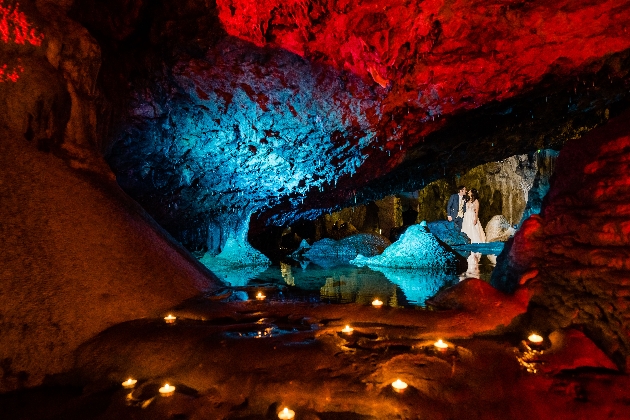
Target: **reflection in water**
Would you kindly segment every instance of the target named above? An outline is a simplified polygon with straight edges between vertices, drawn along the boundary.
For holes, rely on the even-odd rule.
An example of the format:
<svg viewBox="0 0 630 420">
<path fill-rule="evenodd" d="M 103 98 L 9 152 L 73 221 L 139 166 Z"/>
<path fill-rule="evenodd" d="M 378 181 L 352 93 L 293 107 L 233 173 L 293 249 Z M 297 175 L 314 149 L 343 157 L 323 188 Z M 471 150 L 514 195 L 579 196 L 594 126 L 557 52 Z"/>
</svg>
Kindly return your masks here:
<svg viewBox="0 0 630 420">
<path fill-rule="evenodd" d="M 281 274 L 286 284 L 290 286 L 295 286 L 295 283 L 294 278 L 292 274 L 291 266 L 289 264 L 283 263 L 281 261 L 280 266 Z"/>
<path fill-rule="evenodd" d="M 496 265 L 496 255 L 492 254 L 484 255 L 479 252 L 470 252 L 467 258 L 467 267 L 466 271 L 459 275 L 460 281 L 470 278 L 481 279 L 489 283 L 492 271 Z"/>
<path fill-rule="evenodd" d="M 426 300 L 434 296 L 441 289 L 445 287 L 455 285 L 458 281 L 458 276 L 441 271 L 423 269 L 405 269 L 395 268 L 375 267 L 374 269 L 382 272 L 388 280 L 398 286 L 404 294 L 408 303 L 414 305 L 424 306 Z"/>
<path fill-rule="evenodd" d="M 373 271 L 368 268 L 358 268 L 354 266 L 344 266 L 333 269 L 323 270 L 325 269 L 315 270 L 323 273 L 328 272 L 328 276 L 325 279 L 325 283 L 320 289 L 320 297 L 322 301 L 337 303 L 349 303 L 354 302 L 369 305 L 377 297 L 385 302 L 390 306 L 398 306 L 398 300 L 396 294 L 396 286 L 387 281 L 383 274 Z"/>
<path fill-rule="evenodd" d="M 481 257 L 481 253 L 471 252 L 467 259 L 467 269 L 462 278 L 480 278 L 480 273 L 479 264 Z"/>
<path fill-rule="evenodd" d="M 424 306 L 426 300 L 432 297 L 443 288 L 454 285 L 461 279 L 473 277 L 489 281 L 497 256 L 468 251 L 467 257 L 468 265 L 467 270 L 460 275 L 425 269 L 404 269 L 359 267 L 352 265 L 341 265 L 324 267 L 311 263 L 301 262 L 299 266 L 281 262 L 280 266 L 262 267 L 244 267 L 237 269 L 220 266 L 210 268 L 218 277 L 236 287 L 250 286 L 259 286 L 263 284 L 275 284 L 282 287 L 282 299 L 305 299 L 335 303 L 356 303 L 369 305 L 377 297 L 389 306 Z"/>
<path fill-rule="evenodd" d="M 214 273 L 218 278 L 232 286 L 237 287 L 245 286 L 253 279 L 267 270 L 269 266 L 246 266 L 236 267 L 228 265 L 223 265 L 217 264 L 212 266 L 208 266 L 208 269 Z"/>
</svg>

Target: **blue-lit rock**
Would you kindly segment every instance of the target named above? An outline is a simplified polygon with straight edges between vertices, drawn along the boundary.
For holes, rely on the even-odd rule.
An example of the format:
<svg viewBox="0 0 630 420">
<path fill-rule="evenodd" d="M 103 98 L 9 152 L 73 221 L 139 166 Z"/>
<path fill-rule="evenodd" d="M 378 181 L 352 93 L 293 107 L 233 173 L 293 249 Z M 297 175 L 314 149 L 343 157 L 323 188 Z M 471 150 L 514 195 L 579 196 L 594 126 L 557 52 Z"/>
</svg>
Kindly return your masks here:
<svg viewBox="0 0 630 420">
<path fill-rule="evenodd" d="M 358 234 L 341 239 L 338 241 L 328 238 L 323 239 L 314 243 L 309 249 L 304 252 L 303 256 L 318 265 L 327 267 L 337 265 L 346 264 L 355 258 L 359 255 L 370 257 L 380 254 L 391 244 L 384 236 L 373 234 Z"/>
<path fill-rule="evenodd" d="M 426 224 L 429 230 L 433 235 L 446 244 L 451 246 L 468 244 L 470 241 L 468 237 L 452 222 L 444 220 L 439 220 Z"/>
<path fill-rule="evenodd" d="M 228 230 L 224 244 L 221 248 L 221 251 L 215 255 L 210 249 L 199 261 L 216 274 L 223 280 L 228 282 L 233 286 L 245 286 L 249 280 L 266 270 L 271 262 L 265 255 L 251 246 L 247 240 L 247 231 L 249 216 L 240 221 L 239 223 L 235 223 L 238 227 L 237 231 L 232 230 Z"/>
<path fill-rule="evenodd" d="M 208 249 L 214 253 L 224 246 L 230 231 L 237 231 L 242 216 L 280 205 L 285 209 L 284 217 L 290 220 L 309 194 L 332 190 L 340 178 L 351 177 L 367 157 L 367 149 L 373 148 L 376 140 L 372 124 L 381 117 L 376 94 L 356 76 L 311 63 L 286 51 L 257 48 L 240 40 L 227 38 L 208 51 L 203 58 L 182 57 L 171 70 L 151 81 L 151 88 L 139 87 L 135 90 L 125 127 L 113 148 L 110 160 L 120 184 L 148 209 L 158 221 L 189 248 L 203 249 L 209 240 Z M 310 203 L 309 207 L 319 214 L 316 203 Z"/>
<path fill-rule="evenodd" d="M 370 258 L 360 255 L 349 263 L 357 265 L 366 265 L 372 267 L 413 268 L 446 269 L 454 269 L 460 258 L 457 254 L 447 249 L 437 240 L 435 236 L 426 230 L 426 227 L 419 225 L 414 225 L 409 227 L 401 237 L 381 254 Z"/>
<path fill-rule="evenodd" d="M 457 284 L 460 280 L 456 274 L 445 274 L 442 270 L 425 269 L 391 268 L 374 266 L 373 269 L 382 272 L 388 280 L 395 284 L 401 289 L 405 296 L 408 303 L 423 306 L 425 305 L 426 300 L 436 295 L 443 288 Z"/>
</svg>

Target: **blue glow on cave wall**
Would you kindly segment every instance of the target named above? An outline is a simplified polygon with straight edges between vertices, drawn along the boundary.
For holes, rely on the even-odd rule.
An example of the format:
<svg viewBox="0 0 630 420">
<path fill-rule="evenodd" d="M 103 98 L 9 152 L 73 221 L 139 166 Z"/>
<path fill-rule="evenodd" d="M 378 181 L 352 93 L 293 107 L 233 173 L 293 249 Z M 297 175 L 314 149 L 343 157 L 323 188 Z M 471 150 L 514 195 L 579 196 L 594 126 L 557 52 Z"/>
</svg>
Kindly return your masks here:
<svg viewBox="0 0 630 420">
<path fill-rule="evenodd" d="M 109 159 L 121 186 L 135 198 L 181 242 L 207 243 L 218 252 L 229 236 L 242 236 L 252 213 L 288 200 L 290 207 L 298 207 L 311 189 L 321 190 L 335 185 L 340 177 L 351 176 L 367 157 L 366 149 L 375 143 L 374 122 L 368 123 L 367 114 L 374 120 L 380 118 L 378 95 L 354 76 L 309 63 L 298 56 L 281 50 L 260 49 L 238 40 L 231 39 L 211 50 L 202 58 L 181 60 L 154 80 L 154 86 L 135 89 L 131 113 Z"/>
</svg>

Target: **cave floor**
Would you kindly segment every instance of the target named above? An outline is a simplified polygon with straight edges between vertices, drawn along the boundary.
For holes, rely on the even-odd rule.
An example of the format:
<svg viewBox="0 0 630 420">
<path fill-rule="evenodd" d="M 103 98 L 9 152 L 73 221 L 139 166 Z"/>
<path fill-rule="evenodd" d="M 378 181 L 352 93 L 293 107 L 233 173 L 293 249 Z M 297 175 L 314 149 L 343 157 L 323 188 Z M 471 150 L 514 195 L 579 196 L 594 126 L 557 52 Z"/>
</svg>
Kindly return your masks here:
<svg viewBox="0 0 630 420">
<path fill-rule="evenodd" d="M 251 300 L 235 302 L 221 302 L 222 296 L 202 297 L 185 302 L 172 312 L 179 318 L 171 325 L 160 319 L 142 319 L 113 326 L 77 350 L 76 371 L 66 375 L 67 385 L 59 377 L 55 386 L 0 395 L 0 410 L 10 419 L 278 419 L 278 412 L 286 406 L 295 411 L 297 419 L 547 419 L 630 419 L 630 377 L 617 371 L 610 361 L 578 330 L 560 330 L 547 335 L 540 348 L 532 350 L 523 339 L 530 331 L 509 331 L 503 327 L 526 309 L 519 297 L 505 297 L 480 280 L 463 282 L 444 302 L 458 300 L 458 309 L 434 311 L 349 304 L 339 305 Z M 177 386 L 173 396 L 159 396 L 158 388 L 166 383 Z M 134 390 L 123 389 L 120 383 L 130 376 L 139 380 Z M 403 393 L 395 392 L 390 384 L 399 378 L 409 385 Z M 447 351 L 439 351 L 433 344 L 439 337 L 449 344 Z M 355 328 L 351 335 L 340 332 L 346 324 Z"/>
</svg>

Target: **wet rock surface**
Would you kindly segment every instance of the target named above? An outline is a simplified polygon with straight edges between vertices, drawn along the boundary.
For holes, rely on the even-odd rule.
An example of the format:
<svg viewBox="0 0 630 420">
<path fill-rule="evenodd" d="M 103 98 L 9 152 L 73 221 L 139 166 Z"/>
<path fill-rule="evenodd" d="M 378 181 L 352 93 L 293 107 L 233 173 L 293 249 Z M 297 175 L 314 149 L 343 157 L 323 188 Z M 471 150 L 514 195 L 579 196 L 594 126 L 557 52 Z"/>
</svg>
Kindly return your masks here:
<svg viewBox="0 0 630 420">
<path fill-rule="evenodd" d="M 591 352 L 592 343 L 577 331 L 557 331 L 548 337 L 545 349 L 533 351 L 523 339 L 530 331 L 515 331 L 510 335 L 502 335 L 515 316 L 524 312 L 527 302 L 501 295 L 483 282 L 466 281 L 447 298 L 461 301 L 457 309 L 439 312 L 351 305 L 331 305 L 257 301 L 223 303 L 224 296 L 195 298 L 175 309 L 176 323 L 166 325 L 162 319 L 137 320 L 112 327 L 82 346 L 76 353 L 75 388 L 58 388 L 55 395 L 42 390 L 0 397 L 0 407 L 10 419 L 82 418 L 103 419 L 275 419 L 285 406 L 294 410 L 298 419 L 447 419 L 542 418 L 574 419 L 625 418 L 627 376 L 618 374 L 604 355 Z M 172 396 L 162 397 L 157 390 L 167 382 L 177 388 Z M 403 393 L 396 393 L 390 385 L 399 378 L 409 385 Z M 131 376 L 139 381 L 134 389 L 122 389 L 121 383 Z M 443 352 L 433 344 L 438 337 L 450 346 Z M 345 324 L 355 328 L 350 335 L 341 331 Z M 473 337 L 480 333 L 493 335 L 485 338 Z"/>
<path fill-rule="evenodd" d="M 219 286 L 220 282 L 184 249 L 173 244 L 171 237 L 160 227 L 112 181 L 76 172 L 52 154 L 43 152 L 19 137 L 2 132 L 0 136 L 3 152 L 0 156 L 1 175 L 0 180 L 0 235 L 3 239 L 0 260 L 0 392 L 42 384 L 45 376 L 63 372 L 72 365 L 72 352 L 83 342 L 108 327 L 127 320 L 156 316 L 179 302 L 206 289 Z"/>
<path fill-rule="evenodd" d="M 621 367 L 627 369 L 630 358 L 630 330 L 629 291 L 627 256 L 630 243 L 627 228 L 628 164 L 627 160 L 630 134 L 627 123 L 629 115 L 625 114 L 607 125 L 591 132 L 583 138 L 567 144 L 558 157 L 556 172 L 540 215 L 531 217 L 525 221 L 502 259 L 503 269 L 496 271 L 494 282 L 510 285 L 522 285 L 537 291 L 530 305 L 531 316 L 549 328 L 560 325 L 579 325 Z"/>
</svg>

